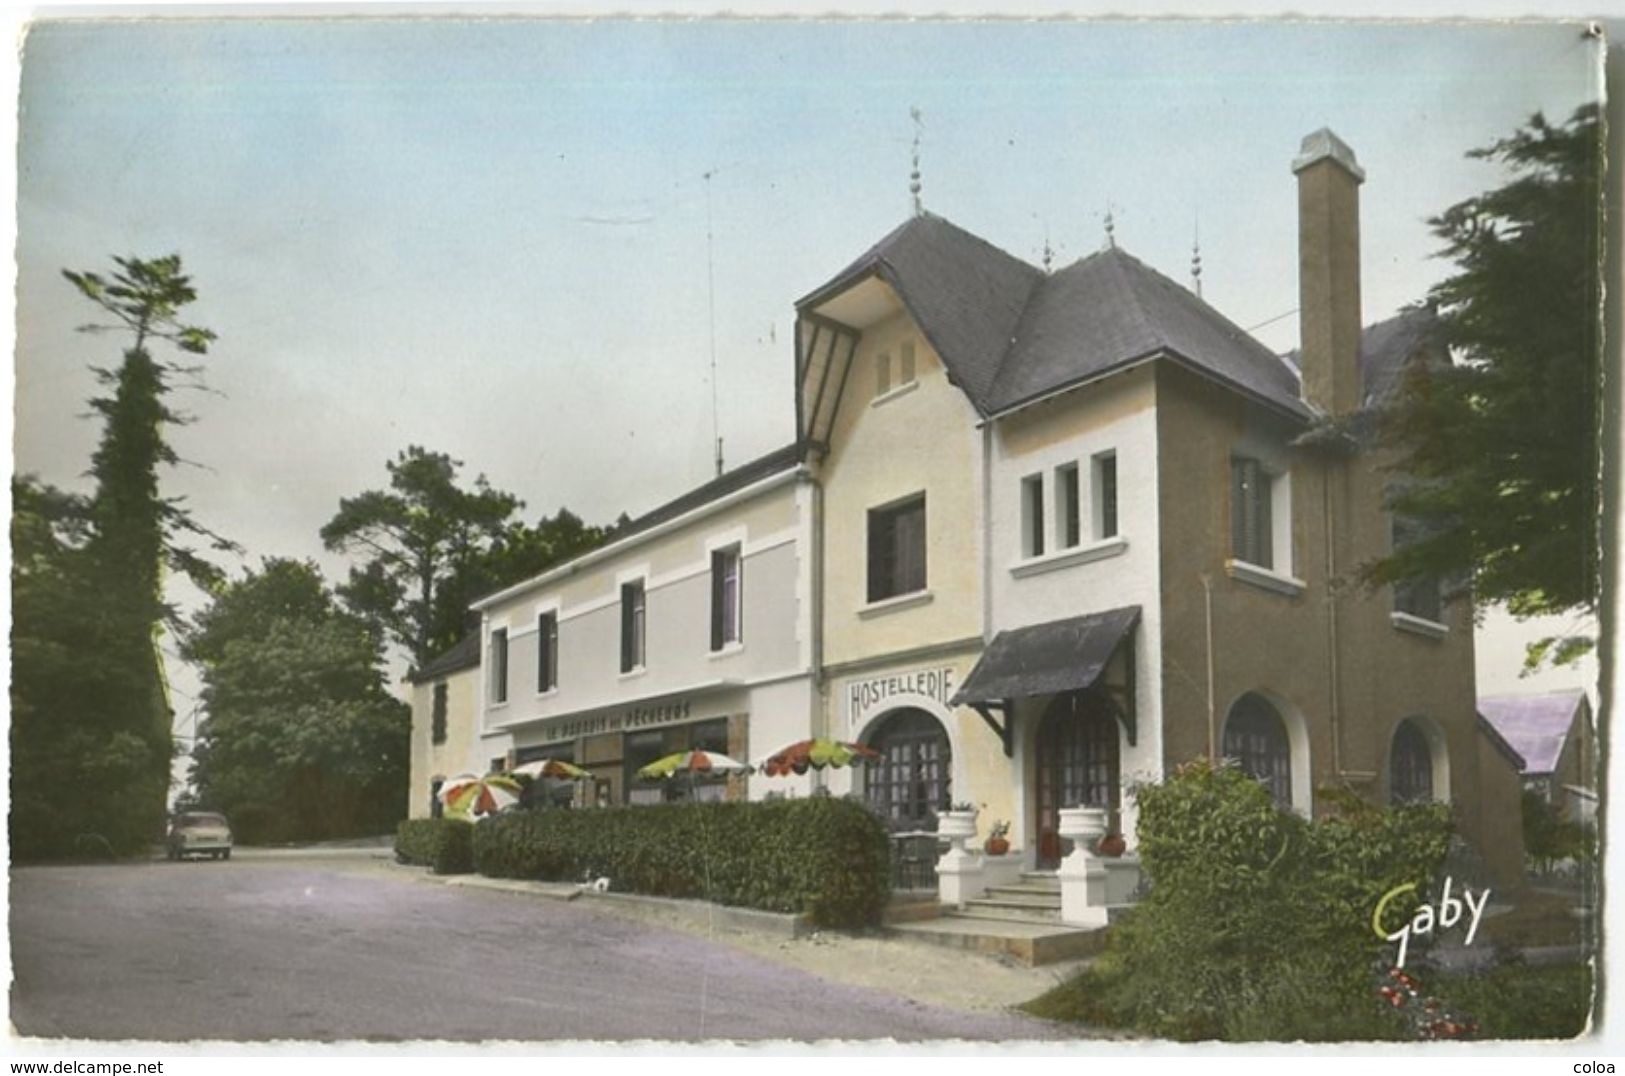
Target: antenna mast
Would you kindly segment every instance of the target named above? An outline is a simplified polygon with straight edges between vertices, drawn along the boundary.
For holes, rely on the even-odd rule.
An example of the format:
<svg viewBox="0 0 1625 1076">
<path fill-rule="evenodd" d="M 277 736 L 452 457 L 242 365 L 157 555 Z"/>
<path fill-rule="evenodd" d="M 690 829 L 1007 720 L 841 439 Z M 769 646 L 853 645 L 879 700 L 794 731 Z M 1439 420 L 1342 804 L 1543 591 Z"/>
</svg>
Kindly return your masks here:
<svg viewBox="0 0 1625 1076">
<path fill-rule="evenodd" d="M 920 147 L 923 134 L 923 115 L 918 107 L 911 106 L 910 115 L 915 128 L 912 146 L 912 168 L 910 176 L 910 191 L 914 216 L 920 216 L 924 213 L 921 195 Z"/>
<path fill-rule="evenodd" d="M 1200 251 L 1199 220 L 1199 211 L 1195 221 L 1192 253 L 1191 270 L 1194 290 L 1198 298 L 1202 298 L 1202 286 L 1201 282 L 1202 266 Z"/>
<path fill-rule="evenodd" d="M 718 170 L 714 167 L 701 176 L 705 183 L 708 299 L 708 321 L 711 395 L 715 474 L 720 477 L 724 469 L 723 443 L 719 429 L 715 320 L 714 255 L 711 180 Z"/>
</svg>

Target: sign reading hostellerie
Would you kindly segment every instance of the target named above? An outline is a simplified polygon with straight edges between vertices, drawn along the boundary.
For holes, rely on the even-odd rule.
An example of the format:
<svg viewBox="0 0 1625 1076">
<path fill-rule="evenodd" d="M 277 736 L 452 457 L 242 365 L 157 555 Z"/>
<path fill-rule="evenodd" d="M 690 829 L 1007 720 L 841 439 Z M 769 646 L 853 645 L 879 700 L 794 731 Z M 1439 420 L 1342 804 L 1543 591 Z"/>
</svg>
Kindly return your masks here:
<svg viewBox="0 0 1625 1076">
<path fill-rule="evenodd" d="M 918 670 L 854 681 L 847 688 L 849 719 L 854 728 L 874 711 L 889 708 L 894 699 L 902 703 L 901 696 L 925 697 L 946 707 L 954 691 L 954 671 L 951 667 Z"/>
</svg>

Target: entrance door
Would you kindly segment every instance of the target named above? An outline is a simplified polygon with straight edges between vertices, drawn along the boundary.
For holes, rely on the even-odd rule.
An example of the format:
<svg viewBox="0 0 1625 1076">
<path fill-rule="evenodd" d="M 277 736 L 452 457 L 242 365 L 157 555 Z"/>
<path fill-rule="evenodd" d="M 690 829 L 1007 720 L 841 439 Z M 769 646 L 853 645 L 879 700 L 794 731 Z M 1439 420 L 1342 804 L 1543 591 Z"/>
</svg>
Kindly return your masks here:
<svg viewBox="0 0 1625 1076">
<path fill-rule="evenodd" d="M 1039 727 L 1036 756 L 1037 772 L 1037 868 L 1055 869 L 1066 851 L 1058 832 L 1060 809 L 1080 806 L 1103 807 L 1115 813 L 1119 803 L 1119 748 L 1117 723 L 1106 701 L 1094 692 L 1076 692 L 1057 696 L 1046 711 Z"/>
</svg>

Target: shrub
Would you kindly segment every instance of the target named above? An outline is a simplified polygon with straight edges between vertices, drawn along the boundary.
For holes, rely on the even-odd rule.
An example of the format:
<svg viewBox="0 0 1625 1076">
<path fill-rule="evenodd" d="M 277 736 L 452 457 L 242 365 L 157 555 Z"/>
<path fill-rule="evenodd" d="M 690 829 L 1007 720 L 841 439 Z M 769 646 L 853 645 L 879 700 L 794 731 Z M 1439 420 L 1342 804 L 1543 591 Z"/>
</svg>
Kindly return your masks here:
<svg viewBox="0 0 1625 1076">
<path fill-rule="evenodd" d="M 1312 823 L 1276 808 L 1260 784 L 1233 767 L 1200 761 L 1183 767 L 1162 784 L 1142 786 L 1138 791 L 1140 856 L 1151 886 L 1147 899 L 1115 927 L 1107 950 L 1074 991 L 1098 1017 L 1151 1034 L 1178 1039 L 1333 1039 L 1391 1037 L 1404 1031 L 1373 1002 L 1372 973 L 1388 945 L 1371 930 L 1371 914 L 1382 895 L 1401 883 L 1417 881 L 1420 900 L 1448 850 L 1451 827 L 1447 808 L 1436 805 L 1378 809 L 1350 795 L 1322 794 L 1342 810 L 1339 816 Z M 1415 904 L 1391 904 L 1389 919 L 1396 926 Z"/>
<path fill-rule="evenodd" d="M 403 820 L 399 823 L 395 839 L 395 854 L 398 861 L 432 868 L 435 874 L 464 874 L 473 871 L 473 823 L 457 818 Z"/>
<path fill-rule="evenodd" d="M 667 897 L 707 899 L 722 904 L 802 914 L 822 926 L 857 926 L 876 922 L 889 896 L 889 844 L 882 824 L 857 803 L 822 797 L 771 802 L 689 803 L 606 809 L 510 812 L 479 824 L 474 834 L 474 866 L 480 873 L 492 876 L 572 882 L 607 876 L 613 890 Z"/>
</svg>

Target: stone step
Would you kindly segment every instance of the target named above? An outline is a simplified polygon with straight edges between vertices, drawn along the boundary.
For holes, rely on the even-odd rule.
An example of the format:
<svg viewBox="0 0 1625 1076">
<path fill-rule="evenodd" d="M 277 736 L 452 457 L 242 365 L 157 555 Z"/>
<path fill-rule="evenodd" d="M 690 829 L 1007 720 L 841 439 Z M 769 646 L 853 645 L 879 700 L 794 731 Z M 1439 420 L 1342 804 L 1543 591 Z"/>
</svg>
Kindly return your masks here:
<svg viewBox="0 0 1625 1076">
<path fill-rule="evenodd" d="M 888 934 L 901 940 L 1011 958 L 1030 966 L 1084 958 L 1099 952 L 1104 944 L 1106 930 L 1082 930 L 1043 923 L 981 919 L 950 914 L 940 918 L 921 922 L 896 924 L 887 928 Z"/>
<path fill-rule="evenodd" d="M 1061 910 L 1059 906 L 1014 901 L 975 899 L 966 902 L 961 909 L 947 911 L 948 916 L 962 916 L 971 918 L 1060 924 Z"/>
<path fill-rule="evenodd" d="M 1059 893 L 1061 885 L 1058 875 L 1051 871 L 1024 871 L 1021 875 L 1021 885 L 1029 886 Z"/>
<path fill-rule="evenodd" d="M 987 896 L 994 899 L 1014 899 L 1046 902 L 1056 907 L 1060 907 L 1061 897 L 1060 889 L 1022 884 L 1023 885 L 995 885 L 987 887 Z"/>
</svg>

